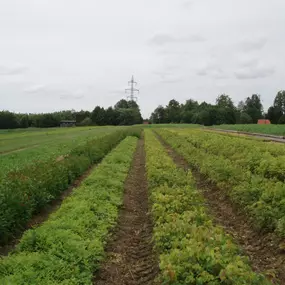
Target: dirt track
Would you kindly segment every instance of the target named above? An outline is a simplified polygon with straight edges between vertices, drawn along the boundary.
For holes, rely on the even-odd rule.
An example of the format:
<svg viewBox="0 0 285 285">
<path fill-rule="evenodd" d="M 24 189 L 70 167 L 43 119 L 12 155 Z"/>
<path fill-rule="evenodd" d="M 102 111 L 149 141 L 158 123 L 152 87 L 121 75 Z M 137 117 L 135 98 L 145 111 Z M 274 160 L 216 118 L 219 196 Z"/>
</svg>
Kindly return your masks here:
<svg viewBox="0 0 285 285">
<path fill-rule="evenodd" d="M 165 142 L 158 136 L 161 143 L 162 143 L 173 160 L 178 166 L 186 170 L 190 168 L 193 176 L 196 182 L 197 189 L 199 189 L 202 193 L 207 202 L 209 213 L 213 218 L 216 224 L 221 225 L 228 234 L 230 234 L 243 251 L 249 258 L 253 269 L 258 272 L 264 273 L 275 284 L 285 284 L 285 255 L 284 251 L 280 250 L 279 245 L 281 241 L 275 235 L 270 233 L 266 234 L 260 233 L 254 230 L 247 216 L 237 210 L 235 206 L 231 202 L 225 192 L 212 183 L 207 182 L 206 177 L 204 177 L 195 169 L 191 168 L 189 164 L 182 156 L 178 154 Z"/>
<path fill-rule="evenodd" d="M 123 206 L 119 213 L 119 217 L 118 224 L 112 239 L 107 247 L 107 260 L 103 265 L 97 277 L 95 277 L 94 284 L 101 285 L 140 285 L 152 285 L 159 269 L 157 260 L 153 250 L 152 235 L 152 223 L 149 209 L 145 163 L 144 139 L 140 139 L 137 148 L 128 177 L 125 183 L 125 189 Z"/>
</svg>

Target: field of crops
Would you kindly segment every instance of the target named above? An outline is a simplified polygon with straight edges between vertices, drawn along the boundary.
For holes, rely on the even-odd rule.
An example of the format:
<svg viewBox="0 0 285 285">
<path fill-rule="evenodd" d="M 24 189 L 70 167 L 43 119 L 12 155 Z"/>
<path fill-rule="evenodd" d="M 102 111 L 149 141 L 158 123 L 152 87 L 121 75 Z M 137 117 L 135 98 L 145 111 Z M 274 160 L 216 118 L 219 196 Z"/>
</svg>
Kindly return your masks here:
<svg viewBox="0 0 285 285">
<path fill-rule="evenodd" d="M 142 284 L 171 284 L 175 285 L 214 284 L 284 284 L 285 260 L 284 247 L 285 229 L 285 146 L 261 141 L 203 131 L 197 128 L 145 127 L 133 127 L 106 129 L 98 128 L 100 135 L 79 140 L 64 154 L 64 159 L 58 161 L 52 155 L 46 160 L 6 172 L 0 186 L 0 202 L 1 206 L 0 219 L 0 235 L 2 244 L 8 243 L 40 209 L 54 199 L 93 164 L 99 163 L 82 182 L 44 222 L 26 231 L 7 256 L 0 259 L 0 284 Z M 208 192 L 224 198 L 215 203 Z M 220 207 L 220 215 L 215 207 Z"/>
<path fill-rule="evenodd" d="M 120 128 L 110 127 L 82 127 L 78 128 L 60 128 L 22 131 L 24 130 L 9 131 L 4 131 L 0 132 L 0 177 L 11 170 L 18 169 L 35 162 L 40 161 L 45 161 L 51 159 L 55 159 L 61 156 L 67 155 L 74 147 L 100 136 L 103 136 L 110 133 Z"/>
<path fill-rule="evenodd" d="M 285 125 L 277 125 L 269 124 L 271 125 L 253 124 L 244 125 L 240 124 L 241 125 L 237 124 L 235 125 L 224 125 L 214 126 L 213 128 L 228 130 L 231 130 L 244 132 L 257 133 L 274 135 L 281 136 L 285 136 Z"/>
</svg>

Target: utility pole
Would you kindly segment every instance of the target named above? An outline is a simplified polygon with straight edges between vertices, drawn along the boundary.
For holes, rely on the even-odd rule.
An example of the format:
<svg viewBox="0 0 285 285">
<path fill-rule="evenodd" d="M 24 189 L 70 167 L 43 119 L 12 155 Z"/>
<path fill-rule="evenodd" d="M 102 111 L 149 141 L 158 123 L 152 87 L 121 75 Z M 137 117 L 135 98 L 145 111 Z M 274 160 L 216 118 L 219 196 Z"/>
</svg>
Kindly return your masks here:
<svg viewBox="0 0 285 285">
<path fill-rule="evenodd" d="M 125 93 L 131 92 L 130 93 L 130 95 L 126 97 L 130 99 L 130 101 L 137 101 L 138 98 L 135 96 L 135 92 L 138 92 L 139 94 L 139 89 L 134 88 L 135 85 L 137 85 L 137 82 L 134 81 L 134 76 L 132 76 L 131 81 L 128 82 L 128 85 L 131 87 L 127 89 L 125 89 Z"/>
</svg>

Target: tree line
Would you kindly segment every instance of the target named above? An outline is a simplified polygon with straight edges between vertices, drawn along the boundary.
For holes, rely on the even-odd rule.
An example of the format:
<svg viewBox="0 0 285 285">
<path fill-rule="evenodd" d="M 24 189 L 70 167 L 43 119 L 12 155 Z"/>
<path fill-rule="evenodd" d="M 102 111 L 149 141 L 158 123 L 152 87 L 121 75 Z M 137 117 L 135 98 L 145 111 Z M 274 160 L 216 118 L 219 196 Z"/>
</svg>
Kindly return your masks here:
<svg viewBox="0 0 285 285">
<path fill-rule="evenodd" d="M 215 104 L 210 104 L 206 102 L 198 103 L 198 101 L 191 99 L 187 100 L 184 104 L 173 99 L 165 106 L 158 106 L 151 115 L 149 121 L 156 124 L 165 123 L 188 123 L 205 125 L 236 124 L 246 124 L 257 123 L 258 119 L 268 119 L 274 124 L 285 124 L 285 91 L 283 90 L 278 92 L 271 106 L 266 113 L 264 111 L 260 95 L 254 94 L 244 100 L 239 102 L 236 107 L 229 95 L 223 94 L 217 97 Z M 43 128 L 58 127 L 61 120 L 75 120 L 78 126 L 93 125 L 126 125 L 141 124 L 143 120 L 138 104 L 133 101 L 128 101 L 123 99 L 116 103 L 114 107 L 104 108 L 97 105 L 91 112 L 82 110 L 78 111 L 70 110 L 50 113 L 34 114 L 15 113 L 7 111 L 0 111 L 0 129 L 9 129 L 35 127 Z"/>
<path fill-rule="evenodd" d="M 110 107 L 105 109 L 103 107 L 97 106 L 91 112 L 82 110 L 77 112 L 73 110 L 69 110 L 50 113 L 33 114 L 15 113 L 7 111 L 0 111 L 0 129 L 9 129 L 22 128 L 35 127 L 42 128 L 59 127 L 61 120 L 75 120 L 78 126 L 97 125 L 101 126 L 106 125 L 126 125 L 141 124 L 143 120 L 141 114 L 138 104 L 133 101 L 128 101 L 123 99 L 116 103 L 114 107 Z"/>
<path fill-rule="evenodd" d="M 285 124 L 285 91 L 282 90 L 278 92 L 274 100 L 273 105 L 269 108 L 267 112 L 264 112 L 263 106 L 260 95 L 254 94 L 250 97 L 248 97 L 244 100 L 239 102 L 237 106 L 235 106 L 230 96 L 225 94 L 223 94 L 217 97 L 215 104 L 210 104 L 205 102 L 199 103 L 192 99 L 187 100 L 183 105 L 174 99 L 170 100 L 167 106 L 158 106 L 151 115 L 150 121 L 157 124 L 164 123 L 188 123 L 205 125 L 210 126 L 210 125 L 231 124 L 246 124 L 257 123 L 258 119 L 269 119 L 274 124 Z"/>
</svg>

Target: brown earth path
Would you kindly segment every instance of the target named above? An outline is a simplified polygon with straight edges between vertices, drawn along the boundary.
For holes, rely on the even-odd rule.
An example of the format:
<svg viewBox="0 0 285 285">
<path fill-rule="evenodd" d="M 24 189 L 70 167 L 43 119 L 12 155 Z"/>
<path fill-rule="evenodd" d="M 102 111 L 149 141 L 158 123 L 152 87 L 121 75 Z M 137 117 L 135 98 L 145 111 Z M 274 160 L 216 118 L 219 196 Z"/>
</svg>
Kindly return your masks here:
<svg viewBox="0 0 285 285">
<path fill-rule="evenodd" d="M 107 254 L 107 259 L 98 273 L 94 278 L 94 284 L 99 285 L 149 285 L 154 284 L 154 280 L 159 270 L 157 258 L 153 249 L 152 234 L 152 221 L 149 209 L 147 182 L 145 166 L 145 159 L 144 140 L 140 139 L 135 153 L 130 171 L 125 183 L 125 189 L 122 208 L 120 209 L 117 227 L 114 232 L 113 236 L 106 248 Z"/>
<path fill-rule="evenodd" d="M 212 216 L 215 223 L 223 227 L 226 233 L 230 234 L 243 251 L 245 255 L 249 257 L 252 268 L 257 272 L 260 272 L 264 274 L 275 284 L 285 285 L 285 251 L 280 248 L 281 241 L 275 234 L 269 233 L 261 233 L 254 230 L 247 216 L 236 208 L 231 202 L 229 198 L 223 190 L 218 188 L 214 183 L 209 183 L 206 178 L 195 169 L 191 167 L 187 161 L 170 147 L 158 134 L 158 138 L 167 151 L 169 155 L 178 166 L 186 170 L 190 169 L 193 176 L 196 182 L 197 189 L 201 191 L 206 201 L 210 215 Z"/>
</svg>

